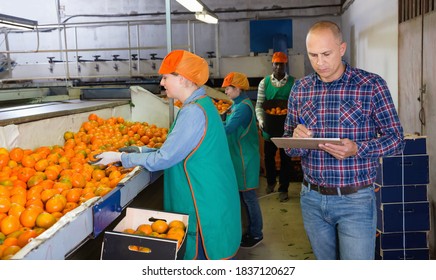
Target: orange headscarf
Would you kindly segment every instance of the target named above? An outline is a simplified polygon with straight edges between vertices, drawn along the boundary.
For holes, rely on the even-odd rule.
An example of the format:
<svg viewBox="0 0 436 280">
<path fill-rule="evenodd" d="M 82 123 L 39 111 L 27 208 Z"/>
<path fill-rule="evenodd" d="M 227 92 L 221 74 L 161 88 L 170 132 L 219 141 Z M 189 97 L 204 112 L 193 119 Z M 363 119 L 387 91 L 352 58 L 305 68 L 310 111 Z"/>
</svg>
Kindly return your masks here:
<svg viewBox="0 0 436 280">
<path fill-rule="evenodd" d="M 165 74 L 176 73 L 181 75 L 193 82 L 197 85 L 200 86 L 204 85 L 207 81 L 209 77 L 209 67 L 207 62 L 202 58 L 190 52 L 183 50 L 175 50 L 166 55 L 162 63 L 158 72 L 160 74 Z"/>
<path fill-rule="evenodd" d="M 272 61 L 274 63 L 286 63 L 288 62 L 287 55 L 285 53 L 281 52 L 276 52 L 273 54 Z"/>
<path fill-rule="evenodd" d="M 249 89 L 249 83 L 247 78 L 245 74 L 237 72 L 230 72 L 225 78 L 223 82 L 222 87 L 233 86 L 237 88 L 245 90 Z"/>
</svg>

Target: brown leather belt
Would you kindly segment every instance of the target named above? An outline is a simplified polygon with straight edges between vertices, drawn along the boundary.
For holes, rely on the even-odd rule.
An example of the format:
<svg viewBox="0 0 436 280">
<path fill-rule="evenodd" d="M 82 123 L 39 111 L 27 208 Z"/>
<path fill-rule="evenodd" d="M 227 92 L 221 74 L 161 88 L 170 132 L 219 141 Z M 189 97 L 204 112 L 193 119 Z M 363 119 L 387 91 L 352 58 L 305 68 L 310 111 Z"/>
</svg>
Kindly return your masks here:
<svg viewBox="0 0 436 280">
<path fill-rule="evenodd" d="M 359 190 L 362 189 L 369 187 L 371 185 L 357 186 L 336 187 L 326 187 L 313 184 L 309 183 L 308 181 L 304 179 L 303 184 L 310 189 L 318 192 L 323 195 L 346 195 L 350 194 L 355 193 Z"/>
</svg>

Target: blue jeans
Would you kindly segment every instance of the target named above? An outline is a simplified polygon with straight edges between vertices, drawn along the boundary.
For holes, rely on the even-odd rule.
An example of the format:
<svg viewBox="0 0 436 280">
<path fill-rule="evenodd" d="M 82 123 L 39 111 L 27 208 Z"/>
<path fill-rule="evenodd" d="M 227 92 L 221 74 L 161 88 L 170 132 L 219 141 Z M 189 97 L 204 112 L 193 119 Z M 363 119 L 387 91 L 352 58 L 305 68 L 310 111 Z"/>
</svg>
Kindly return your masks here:
<svg viewBox="0 0 436 280">
<path fill-rule="evenodd" d="M 248 222 L 247 230 L 246 234 L 248 234 L 252 237 L 257 238 L 263 237 L 262 228 L 263 230 L 263 223 L 261 211 L 259 204 L 257 195 L 255 190 L 244 191 L 240 192 L 240 196 L 247 212 Z"/>
<path fill-rule="evenodd" d="M 376 220 L 377 222 L 375 195 L 373 186 L 360 190 L 356 193 L 348 195 L 322 195 L 316 191 L 311 190 L 303 185 L 300 195 L 300 200 L 304 226 L 315 256 L 320 260 L 333 260 L 337 259 L 352 260 L 374 260 L 375 252 Z"/>
</svg>

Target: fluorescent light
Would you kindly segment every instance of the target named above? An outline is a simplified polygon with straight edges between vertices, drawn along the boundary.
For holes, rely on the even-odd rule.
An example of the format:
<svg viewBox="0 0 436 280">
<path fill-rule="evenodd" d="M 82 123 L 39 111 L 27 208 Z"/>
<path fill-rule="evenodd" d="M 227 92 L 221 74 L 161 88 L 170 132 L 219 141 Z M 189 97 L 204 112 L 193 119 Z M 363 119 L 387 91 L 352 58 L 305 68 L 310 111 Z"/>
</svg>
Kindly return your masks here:
<svg viewBox="0 0 436 280">
<path fill-rule="evenodd" d="M 175 0 L 178 2 L 182 5 L 187 9 L 192 12 L 199 12 L 203 11 L 203 4 L 196 0 Z"/>
<path fill-rule="evenodd" d="M 216 24 L 218 23 L 218 19 L 217 16 L 211 13 L 204 10 L 203 12 L 196 12 L 195 16 L 197 20 L 203 21 L 203 22 L 211 24 Z"/>
<path fill-rule="evenodd" d="M 0 26 L 3 26 L 8 28 L 23 29 L 35 29 L 39 22 L 31 20 L 2 14 L 0 14 Z"/>
</svg>

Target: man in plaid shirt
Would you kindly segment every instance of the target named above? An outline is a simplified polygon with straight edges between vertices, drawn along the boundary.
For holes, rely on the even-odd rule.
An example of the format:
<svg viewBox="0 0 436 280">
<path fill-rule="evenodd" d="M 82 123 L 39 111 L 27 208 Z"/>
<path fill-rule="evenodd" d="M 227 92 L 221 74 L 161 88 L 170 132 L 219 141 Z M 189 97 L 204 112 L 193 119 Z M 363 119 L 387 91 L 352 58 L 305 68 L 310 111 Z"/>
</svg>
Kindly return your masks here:
<svg viewBox="0 0 436 280">
<path fill-rule="evenodd" d="M 386 82 L 379 76 L 351 66 L 341 59 L 346 50 L 339 27 L 333 22 L 322 21 L 315 24 L 311 27 L 306 38 L 306 46 L 310 62 L 315 72 L 297 81 L 293 87 L 288 102 L 288 113 L 285 123 L 285 136 L 297 138 L 340 138 L 343 145 L 327 144 L 320 144 L 318 149 L 285 149 L 288 156 L 301 156 L 302 168 L 305 175 L 300 196 L 304 226 L 317 259 L 373 259 L 375 254 L 376 208 L 373 184 L 375 180 L 379 157 L 401 153 L 404 147 L 403 129 L 401 125 Z"/>
</svg>

